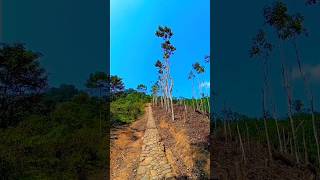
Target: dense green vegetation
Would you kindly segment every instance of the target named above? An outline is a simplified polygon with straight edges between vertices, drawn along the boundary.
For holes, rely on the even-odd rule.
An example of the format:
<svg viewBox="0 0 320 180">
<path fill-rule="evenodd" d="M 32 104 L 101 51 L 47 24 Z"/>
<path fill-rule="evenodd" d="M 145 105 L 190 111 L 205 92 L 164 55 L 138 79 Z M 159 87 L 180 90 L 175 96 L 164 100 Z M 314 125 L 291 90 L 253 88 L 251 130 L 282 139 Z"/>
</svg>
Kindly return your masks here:
<svg viewBox="0 0 320 180">
<path fill-rule="evenodd" d="M 91 97 L 85 93 L 79 93 L 67 101 L 62 102 L 52 101 L 56 104 L 53 109 L 48 115 L 30 114 L 15 127 L 11 127 L 0 131 L 0 152 L 1 166 L 0 173 L 5 177 L 9 179 L 74 179 L 90 177 L 96 174 L 102 173 L 106 156 L 106 142 L 99 132 L 99 114 L 98 110 L 102 105 L 98 99 Z M 107 123 L 103 123 L 103 129 L 106 129 Z"/>
<path fill-rule="evenodd" d="M 150 102 L 150 96 L 146 95 L 143 93 L 132 90 L 124 93 L 111 102 L 110 106 L 111 120 L 112 123 L 129 123 L 135 120 L 141 115 L 144 113 L 144 109 L 145 103 Z"/>
<path fill-rule="evenodd" d="M 87 90 L 79 90 L 75 86 L 63 84 L 59 87 L 48 88 L 46 71 L 40 65 L 40 54 L 26 49 L 22 44 L 9 45 L 5 44 L 0 46 L 0 164 L 0 171 L 1 179 L 104 179 L 106 172 L 109 147 L 108 131 L 111 125 L 122 123 L 128 123 L 134 121 L 138 116 L 143 114 L 144 105 L 151 98 L 143 92 L 125 89 L 122 79 L 116 76 L 110 76 L 103 72 L 97 72 L 90 74 L 86 83 Z"/>
</svg>

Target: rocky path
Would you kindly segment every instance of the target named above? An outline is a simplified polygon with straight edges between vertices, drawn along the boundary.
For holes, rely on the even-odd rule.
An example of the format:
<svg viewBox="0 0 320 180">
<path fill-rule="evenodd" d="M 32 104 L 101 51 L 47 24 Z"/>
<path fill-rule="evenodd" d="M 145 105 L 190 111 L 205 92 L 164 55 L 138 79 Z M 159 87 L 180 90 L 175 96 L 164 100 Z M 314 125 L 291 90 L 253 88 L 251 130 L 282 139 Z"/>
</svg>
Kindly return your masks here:
<svg viewBox="0 0 320 180">
<path fill-rule="evenodd" d="M 154 179 L 174 179 L 174 175 L 171 167 L 167 160 L 163 143 L 162 143 L 152 114 L 152 110 L 150 104 L 147 108 L 147 112 L 148 116 L 147 125 L 144 135 L 143 140 L 142 151 L 140 155 L 139 164 L 136 179 L 140 180 L 141 179 L 145 180 Z"/>
</svg>

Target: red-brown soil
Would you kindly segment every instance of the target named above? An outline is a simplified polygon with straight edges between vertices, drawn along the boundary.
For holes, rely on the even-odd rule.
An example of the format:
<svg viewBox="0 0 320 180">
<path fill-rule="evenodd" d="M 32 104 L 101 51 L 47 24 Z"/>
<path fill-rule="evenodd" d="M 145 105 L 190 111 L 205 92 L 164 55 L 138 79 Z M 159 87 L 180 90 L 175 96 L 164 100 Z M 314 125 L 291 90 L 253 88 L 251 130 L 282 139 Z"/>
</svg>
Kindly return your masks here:
<svg viewBox="0 0 320 180">
<path fill-rule="evenodd" d="M 138 167 L 142 144 L 142 138 L 144 134 L 147 119 L 146 114 L 131 124 L 129 125 L 123 125 L 116 128 L 111 128 L 110 139 L 111 137 L 110 143 L 111 147 L 110 148 L 110 173 L 111 179 L 116 180 L 120 180 L 131 179 L 136 176 L 136 172 Z"/>
<path fill-rule="evenodd" d="M 177 175 L 177 179 L 209 179 L 210 164 L 209 141 L 210 128 L 209 119 L 207 116 L 194 111 L 188 107 L 186 112 L 183 106 L 174 106 L 175 118 L 173 122 L 170 115 L 170 114 L 163 109 L 159 107 L 153 107 L 155 119 L 160 135 L 165 146 L 167 158 L 171 164 L 174 170 Z"/>
<path fill-rule="evenodd" d="M 196 112 L 189 107 L 186 112 L 183 106 L 174 106 L 175 118 L 173 122 L 169 113 L 159 107 L 152 107 L 154 119 L 162 141 L 165 147 L 165 155 L 172 168 L 177 179 L 209 179 L 209 174 L 211 174 L 211 179 L 228 180 L 305 180 L 310 180 L 317 179 L 313 168 L 309 166 L 300 164 L 298 165 L 294 163 L 294 158 L 287 154 L 280 155 L 275 151 L 273 161 L 268 160 L 268 156 L 267 147 L 258 143 L 248 141 L 243 138 L 245 150 L 246 160 L 242 161 L 242 154 L 237 137 L 227 140 L 222 136 L 212 134 L 211 143 L 212 152 L 211 167 L 212 172 L 210 173 L 210 149 L 209 145 L 210 123 L 206 115 Z M 124 126 L 120 126 L 111 130 L 111 163 L 111 179 L 131 179 L 135 177 L 139 161 L 139 157 L 141 152 L 142 140 L 146 126 L 147 117 L 145 115 L 132 124 Z"/>
</svg>

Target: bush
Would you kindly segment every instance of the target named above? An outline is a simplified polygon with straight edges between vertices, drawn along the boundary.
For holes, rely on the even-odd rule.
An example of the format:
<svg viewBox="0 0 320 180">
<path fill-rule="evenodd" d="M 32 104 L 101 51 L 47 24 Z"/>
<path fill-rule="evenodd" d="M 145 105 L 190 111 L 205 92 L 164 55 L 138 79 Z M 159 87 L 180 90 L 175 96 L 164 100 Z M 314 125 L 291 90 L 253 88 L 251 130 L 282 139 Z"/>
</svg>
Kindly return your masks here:
<svg viewBox="0 0 320 180">
<path fill-rule="evenodd" d="M 0 132 L 0 161 L 1 165 L 0 172 L 4 179 L 75 179 L 89 177 L 99 171 L 103 171 L 103 167 L 107 158 L 105 153 L 108 149 L 105 139 L 100 132 L 99 110 L 103 105 L 100 101 L 85 94 L 79 94 L 70 101 L 57 104 L 56 109 L 48 116 L 32 115 L 21 122 L 17 127 L 4 129 Z M 103 118 L 102 129 L 106 128 L 106 122 Z"/>
<path fill-rule="evenodd" d="M 111 114 L 111 122 L 113 123 L 118 122 L 125 123 L 129 123 L 135 120 L 141 115 L 144 113 L 144 104 L 150 101 L 150 97 L 145 95 L 141 93 L 134 92 L 121 97 L 120 97 L 114 101 L 111 102 L 111 106 L 110 110 Z"/>
</svg>

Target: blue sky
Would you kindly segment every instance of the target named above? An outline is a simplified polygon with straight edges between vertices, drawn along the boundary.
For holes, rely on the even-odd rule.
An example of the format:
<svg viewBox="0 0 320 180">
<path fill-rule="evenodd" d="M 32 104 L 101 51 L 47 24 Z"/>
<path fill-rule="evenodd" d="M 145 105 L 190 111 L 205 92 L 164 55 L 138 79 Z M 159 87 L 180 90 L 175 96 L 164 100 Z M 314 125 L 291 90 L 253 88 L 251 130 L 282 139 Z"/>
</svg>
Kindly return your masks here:
<svg viewBox="0 0 320 180">
<path fill-rule="evenodd" d="M 157 71 L 154 65 L 157 59 L 162 57 L 161 45 L 161 40 L 154 35 L 159 25 L 165 25 L 170 27 L 174 33 L 172 39 L 172 43 L 177 49 L 171 60 L 171 71 L 174 82 L 174 90 L 173 95 L 177 97 L 192 97 L 192 83 L 187 78 L 193 63 L 197 60 L 204 64 L 204 57 L 210 53 L 210 0 L 204 0 L 199 1 L 189 0 L 155 0 L 151 1 L 139 0 L 111 0 L 111 61 L 110 69 L 112 75 L 117 75 L 123 78 L 126 88 L 136 88 L 139 83 L 147 85 L 149 91 L 153 81 L 157 81 Z M 209 65 L 206 65 L 206 73 L 200 78 L 204 82 L 209 82 L 210 78 Z M 207 88 L 206 93 L 210 92 Z"/>
</svg>

